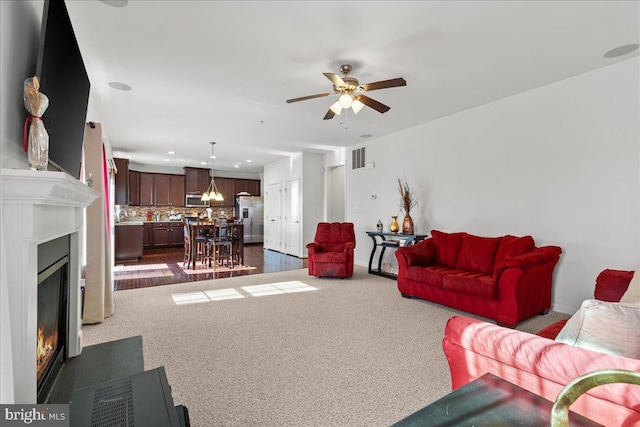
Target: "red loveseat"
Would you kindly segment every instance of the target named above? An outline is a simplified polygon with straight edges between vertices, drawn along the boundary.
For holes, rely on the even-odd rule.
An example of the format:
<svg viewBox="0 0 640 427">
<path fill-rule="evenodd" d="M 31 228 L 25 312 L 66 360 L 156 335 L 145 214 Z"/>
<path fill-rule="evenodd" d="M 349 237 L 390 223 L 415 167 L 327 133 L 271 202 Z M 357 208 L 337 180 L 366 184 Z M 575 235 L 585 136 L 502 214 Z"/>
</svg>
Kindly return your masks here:
<svg viewBox="0 0 640 427">
<path fill-rule="evenodd" d="M 566 384 L 584 374 L 603 369 L 621 369 L 640 372 L 640 360 L 602 353 L 557 342 L 545 337 L 555 337 L 565 322 L 561 321 L 546 328 L 534 335 L 519 331 L 505 328 L 464 316 L 455 316 L 448 321 L 442 346 L 449 365 L 453 391 L 487 373 L 491 373 L 546 399 L 553 402 Z M 570 406 L 571 410 L 605 426 L 640 426 L 640 386 L 629 384 L 610 384 L 593 388 L 581 396 Z M 605 270 L 598 276 L 595 294 L 596 298 L 614 302 L 619 301 L 628 286 L 633 275 L 632 271 Z"/>
<path fill-rule="evenodd" d="M 322 222 L 318 224 L 315 237 L 313 242 L 306 245 L 308 252 L 308 269 L 309 275 L 321 277 L 352 277 L 353 273 L 355 238 L 354 227 L 353 223 L 345 222 L 334 222 L 330 223 Z"/>
<path fill-rule="evenodd" d="M 399 268 L 397 284 L 402 297 L 416 297 L 445 305 L 492 319 L 501 325 L 515 327 L 519 321 L 540 313 L 547 313 L 551 306 L 552 282 L 553 271 L 562 251 L 558 246 L 536 247 L 532 236 L 517 237 L 508 235 L 501 237 L 479 237 L 464 232 L 447 233 L 432 229 L 432 237 L 412 246 L 399 248 L 395 253 Z"/>
</svg>

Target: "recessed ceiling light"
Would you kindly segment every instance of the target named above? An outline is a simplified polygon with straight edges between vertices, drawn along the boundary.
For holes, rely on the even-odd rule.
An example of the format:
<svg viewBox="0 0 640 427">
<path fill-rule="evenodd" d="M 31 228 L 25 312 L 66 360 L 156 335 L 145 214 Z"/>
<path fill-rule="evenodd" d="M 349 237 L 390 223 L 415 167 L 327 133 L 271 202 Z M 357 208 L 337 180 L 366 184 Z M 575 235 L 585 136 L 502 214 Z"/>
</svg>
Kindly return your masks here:
<svg viewBox="0 0 640 427">
<path fill-rule="evenodd" d="M 245 161 L 248 163 L 251 163 L 253 161 L 249 159 Z"/>
<path fill-rule="evenodd" d="M 164 159 L 165 162 L 169 162 L 171 160 L 167 159 Z"/>
<path fill-rule="evenodd" d="M 625 55 L 634 51 L 640 47 L 640 45 L 638 44 L 628 44 L 626 45 L 620 46 L 613 49 L 609 51 L 604 54 L 604 57 L 609 58 L 613 58 Z"/>
<path fill-rule="evenodd" d="M 204 165 L 208 164 L 206 163 L 208 162 L 202 162 L 199 164 Z"/>
<path fill-rule="evenodd" d="M 362 138 L 369 138 L 373 136 L 374 135 L 368 134 L 363 134 L 359 136 Z"/>
<path fill-rule="evenodd" d="M 100 0 L 103 4 L 114 7 L 124 7 L 128 5 L 128 0 Z"/>
<path fill-rule="evenodd" d="M 214 155 L 210 156 L 211 159 L 215 159 L 218 158 Z"/>
<path fill-rule="evenodd" d="M 119 82 L 109 82 L 108 85 L 113 88 L 117 90 L 126 91 L 131 91 L 132 89 L 132 87 L 126 84 Z"/>
<path fill-rule="evenodd" d="M 235 168 L 239 168 L 240 167 L 239 164 L 235 164 L 234 167 Z"/>
<path fill-rule="evenodd" d="M 168 154 L 173 155 L 176 153 L 173 151 L 168 151 Z"/>
</svg>

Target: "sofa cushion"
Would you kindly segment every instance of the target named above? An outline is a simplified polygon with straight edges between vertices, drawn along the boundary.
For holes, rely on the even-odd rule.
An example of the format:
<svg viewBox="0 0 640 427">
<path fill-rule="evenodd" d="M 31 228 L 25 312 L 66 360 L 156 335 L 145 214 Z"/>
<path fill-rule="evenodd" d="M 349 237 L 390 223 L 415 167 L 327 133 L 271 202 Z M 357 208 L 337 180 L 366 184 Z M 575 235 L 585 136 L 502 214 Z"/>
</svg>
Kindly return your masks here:
<svg viewBox="0 0 640 427">
<path fill-rule="evenodd" d="M 510 235 L 507 235 L 503 237 L 495 255 L 493 271 L 494 275 L 494 279 L 498 277 L 506 267 L 504 261 L 509 258 L 519 256 L 528 252 L 535 248 L 535 244 L 534 239 L 530 236 L 526 236 L 518 237 Z"/>
<path fill-rule="evenodd" d="M 343 252 L 320 252 L 315 254 L 313 261 L 316 263 L 346 263 L 348 257 L 347 253 Z"/>
<path fill-rule="evenodd" d="M 569 319 L 556 338 L 556 341 L 570 345 L 604 353 L 636 359 L 640 359 L 640 321 L 640 304 L 629 304 L 599 301 L 594 299 L 585 300 L 580 309 Z"/>
<path fill-rule="evenodd" d="M 462 236 L 467 233 L 462 232 L 454 233 L 447 233 L 436 230 L 432 230 L 431 234 L 432 234 L 436 249 L 436 263 L 448 267 L 455 268 L 458 255 L 462 240 Z"/>
<path fill-rule="evenodd" d="M 435 260 L 435 246 L 432 239 L 427 239 L 409 247 L 399 249 L 397 253 L 399 252 L 403 253 L 409 266 L 416 265 L 427 265 L 432 264 Z"/>
<path fill-rule="evenodd" d="M 493 238 L 487 237 L 481 237 L 469 234 L 462 235 L 462 240 L 456 263 L 456 267 L 459 269 L 491 274 L 493 270 L 495 255 L 499 245 L 502 241 L 502 237 L 497 237 Z"/>
<path fill-rule="evenodd" d="M 634 271 L 620 270 L 605 269 L 597 276 L 594 294 L 594 298 L 602 301 L 619 302 L 627 290 L 634 275 Z"/>
<path fill-rule="evenodd" d="M 478 273 L 465 272 L 460 274 L 451 274 L 443 276 L 443 289 L 459 292 L 480 297 L 485 299 L 492 300 L 496 298 L 497 294 L 497 288 L 495 280 L 489 275 Z"/>
<path fill-rule="evenodd" d="M 510 235 L 503 236 L 503 238 L 496 252 L 495 257 L 494 266 L 496 266 L 505 259 L 508 258 L 521 255 L 535 248 L 535 242 L 531 236 L 526 236 L 518 237 Z"/>
<path fill-rule="evenodd" d="M 433 265 L 428 267 L 416 266 L 411 266 L 407 268 L 406 274 L 406 278 L 415 281 L 422 283 L 422 284 L 442 288 L 443 284 L 443 279 L 446 275 L 459 274 L 465 273 L 463 271 L 440 265 Z"/>
<path fill-rule="evenodd" d="M 635 303 L 640 302 L 640 267 L 635 271 L 627 289 L 620 300 L 620 302 L 627 303 Z"/>
</svg>

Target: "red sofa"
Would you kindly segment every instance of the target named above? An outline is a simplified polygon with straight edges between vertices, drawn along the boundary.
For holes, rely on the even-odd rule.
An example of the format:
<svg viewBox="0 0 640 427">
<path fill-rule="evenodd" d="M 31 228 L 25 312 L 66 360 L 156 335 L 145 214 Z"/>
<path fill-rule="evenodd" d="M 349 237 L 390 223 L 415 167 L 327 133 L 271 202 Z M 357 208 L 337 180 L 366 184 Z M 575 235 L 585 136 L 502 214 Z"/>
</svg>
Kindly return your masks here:
<svg viewBox="0 0 640 427">
<path fill-rule="evenodd" d="M 412 246 L 399 248 L 395 253 L 399 269 L 397 283 L 401 295 L 405 297 L 416 297 L 445 305 L 492 319 L 501 325 L 515 327 L 519 321 L 540 313 L 547 313 L 551 306 L 552 280 L 553 271 L 562 251 L 558 246 L 536 247 L 532 236 L 479 237 L 464 232 L 447 233 L 432 229 L 432 237 Z"/>
<path fill-rule="evenodd" d="M 568 345 L 551 340 L 545 337 L 555 337 L 565 322 L 561 321 L 546 328 L 534 335 L 502 327 L 463 316 L 455 316 L 448 321 L 442 346 L 449 365 L 452 383 L 454 390 L 487 373 L 491 373 L 553 402 L 564 386 L 581 375 L 601 369 L 622 369 L 640 372 L 640 360 L 611 355 Z M 591 389 L 571 405 L 570 409 L 601 424 L 609 426 L 640 426 L 640 386 L 627 384 L 610 384 Z M 595 297 L 608 301 L 619 301 L 630 282 L 633 272 L 627 271 L 605 270 L 597 277 Z"/>
</svg>

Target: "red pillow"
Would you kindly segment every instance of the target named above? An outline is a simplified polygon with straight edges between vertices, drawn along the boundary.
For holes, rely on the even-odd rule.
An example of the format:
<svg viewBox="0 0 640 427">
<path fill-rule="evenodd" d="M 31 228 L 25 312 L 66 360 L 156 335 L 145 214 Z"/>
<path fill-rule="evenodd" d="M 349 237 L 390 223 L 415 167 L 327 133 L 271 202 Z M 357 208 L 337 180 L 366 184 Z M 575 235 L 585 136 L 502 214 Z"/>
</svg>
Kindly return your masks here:
<svg viewBox="0 0 640 427">
<path fill-rule="evenodd" d="M 535 244 L 533 238 L 529 236 L 518 237 L 509 235 L 503 237 L 503 239 L 496 253 L 494 265 L 494 278 L 498 279 L 498 277 L 506 267 L 504 261 L 509 258 L 519 256 L 531 251 L 535 248 Z"/>
<path fill-rule="evenodd" d="M 455 268 L 458 255 L 462 240 L 462 236 L 467 234 L 463 232 L 453 233 L 447 233 L 436 230 L 432 230 L 431 232 L 436 249 L 436 263 L 442 265 Z"/>
<path fill-rule="evenodd" d="M 502 240 L 502 237 L 481 237 L 468 234 L 462 237 L 462 244 L 458 255 L 456 267 L 459 269 L 480 272 L 488 274 L 492 273 L 493 269 L 495 255 Z"/>
</svg>

